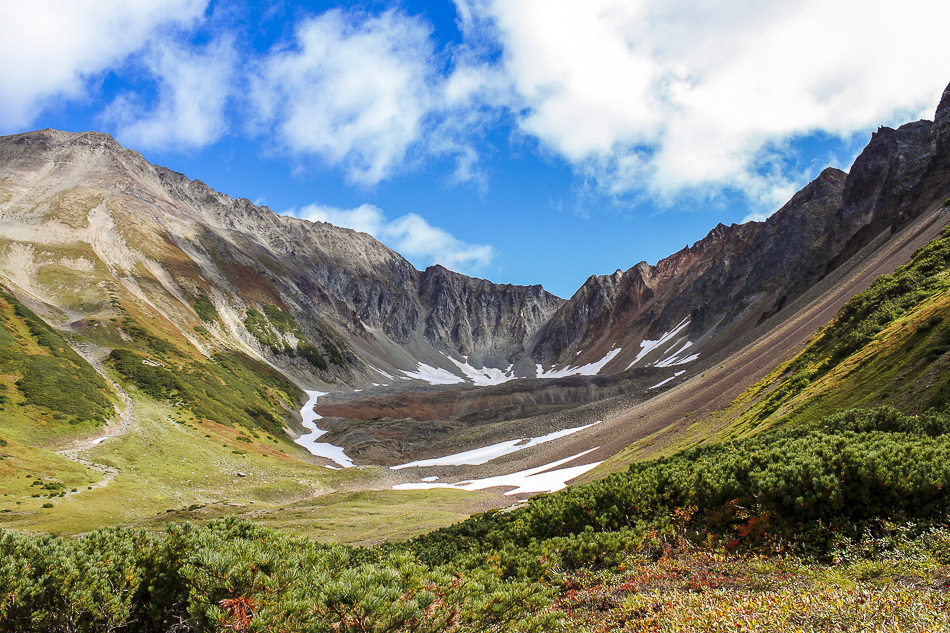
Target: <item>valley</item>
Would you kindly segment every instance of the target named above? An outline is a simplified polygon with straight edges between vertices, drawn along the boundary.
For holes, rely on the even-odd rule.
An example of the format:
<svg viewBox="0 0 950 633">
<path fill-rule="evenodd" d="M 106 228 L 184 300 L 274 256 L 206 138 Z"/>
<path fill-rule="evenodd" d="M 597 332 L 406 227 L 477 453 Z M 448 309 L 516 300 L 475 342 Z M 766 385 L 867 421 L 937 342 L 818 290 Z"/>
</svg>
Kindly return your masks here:
<svg viewBox="0 0 950 633">
<path fill-rule="evenodd" d="M 288 573 L 277 550 L 320 562 L 312 573 L 370 574 L 369 596 L 399 575 L 404 598 L 437 586 L 467 604 L 493 594 L 527 630 L 555 617 L 549 607 L 591 592 L 589 572 L 630 588 L 626 565 L 662 571 L 672 558 L 706 570 L 734 551 L 793 557 L 804 566 L 846 555 L 858 566 L 876 539 L 891 538 L 887 555 L 925 547 L 926 568 L 912 571 L 939 584 L 946 578 L 946 409 L 950 400 L 950 87 L 933 119 L 877 130 L 848 173 L 828 168 L 765 221 L 713 228 L 705 238 L 658 262 L 590 278 L 567 300 L 534 286 L 501 285 L 434 266 L 422 271 L 365 233 L 283 216 L 146 161 L 105 134 L 44 130 L 0 138 L 0 525 L 11 551 L 29 550 L 30 536 L 55 535 L 80 548 L 86 539 L 115 538 L 119 549 L 140 538 L 157 558 L 175 538 L 196 560 L 230 540 L 244 543 L 233 564 L 245 574 L 245 552 L 257 552 L 274 579 Z M 253 581 L 239 593 L 228 584 L 221 596 L 271 595 Z M 214 576 L 188 587 L 215 586 L 229 575 L 206 561 Z M 610 612 L 646 615 L 628 604 L 610 604 Z M 224 601 L 204 605 L 222 622 Z M 462 573 L 482 584 L 465 594 Z M 187 576 L 180 559 L 161 563 Z M 919 597 L 938 585 L 913 585 Z M 772 566 L 768 583 L 784 587 Z"/>
</svg>

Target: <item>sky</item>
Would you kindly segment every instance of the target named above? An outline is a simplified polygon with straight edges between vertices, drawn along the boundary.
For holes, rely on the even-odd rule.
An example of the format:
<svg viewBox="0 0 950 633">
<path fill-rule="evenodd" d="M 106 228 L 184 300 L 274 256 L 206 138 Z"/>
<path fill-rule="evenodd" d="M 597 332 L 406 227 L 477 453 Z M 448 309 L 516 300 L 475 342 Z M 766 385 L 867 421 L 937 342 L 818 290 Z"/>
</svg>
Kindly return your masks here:
<svg viewBox="0 0 950 633">
<path fill-rule="evenodd" d="M 847 170 L 876 128 L 931 117 L 950 76 L 950 50 L 945 43 L 950 4 L 944 0 L 730 0 L 467 0 L 380 2 L 222 2 L 214 0 L 6 0 L 0 30 L 0 135 L 45 128 L 105 131 L 155 164 L 164 165 L 236 198 L 247 198 L 276 212 L 367 231 L 421 268 L 434 264 L 501 283 L 538 284 L 566 299 L 592 274 L 608 274 L 645 260 L 651 264 L 701 238 L 717 224 L 764 220 L 828 165 Z"/>
</svg>

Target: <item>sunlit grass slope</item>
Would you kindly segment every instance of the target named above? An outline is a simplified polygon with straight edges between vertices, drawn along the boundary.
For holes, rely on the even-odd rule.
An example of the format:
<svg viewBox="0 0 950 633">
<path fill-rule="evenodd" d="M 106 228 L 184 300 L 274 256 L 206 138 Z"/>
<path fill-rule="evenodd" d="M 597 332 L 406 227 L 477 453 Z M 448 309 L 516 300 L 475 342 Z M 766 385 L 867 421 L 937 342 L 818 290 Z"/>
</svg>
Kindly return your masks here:
<svg viewBox="0 0 950 633">
<path fill-rule="evenodd" d="M 889 404 L 908 413 L 920 413 L 931 408 L 941 408 L 950 403 L 950 317 L 950 229 L 945 229 L 940 237 L 918 250 L 910 262 L 890 275 L 881 276 L 867 291 L 856 296 L 841 308 L 835 320 L 817 334 L 796 358 L 780 366 L 734 404 L 730 412 L 736 419 L 729 429 L 729 433 L 747 433 L 764 426 L 800 423 L 842 408 L 857 406 Z"/>
</svg>

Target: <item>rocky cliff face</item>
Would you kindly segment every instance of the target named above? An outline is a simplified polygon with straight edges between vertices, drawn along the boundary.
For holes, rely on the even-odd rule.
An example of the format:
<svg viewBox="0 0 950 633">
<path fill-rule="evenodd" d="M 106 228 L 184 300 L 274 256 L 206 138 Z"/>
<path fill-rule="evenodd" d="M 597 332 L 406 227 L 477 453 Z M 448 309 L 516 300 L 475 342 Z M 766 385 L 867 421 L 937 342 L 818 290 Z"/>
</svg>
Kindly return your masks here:
<svg viewBox="0 0 950 633">
<path fill-rule="evenodd" d="M 544 367 L 582 368 L 614 352 L 600 373 L 647 366 L 674 366 L 722 348 L 737 334 L 749 330 L 770 317 L 881 234 L 898 228 L 946 194 L 950 183 L 950 87 L 936 112 L 935 122 L 919 121 L 893 129 L 880 127 L 848 173 L 828 168 L 766 221 L 714 228 L 705 238 L 652 266 L 642 262 L 626 271 L 589 279 L 538 333 L 528 353 Z"/>
</svg>

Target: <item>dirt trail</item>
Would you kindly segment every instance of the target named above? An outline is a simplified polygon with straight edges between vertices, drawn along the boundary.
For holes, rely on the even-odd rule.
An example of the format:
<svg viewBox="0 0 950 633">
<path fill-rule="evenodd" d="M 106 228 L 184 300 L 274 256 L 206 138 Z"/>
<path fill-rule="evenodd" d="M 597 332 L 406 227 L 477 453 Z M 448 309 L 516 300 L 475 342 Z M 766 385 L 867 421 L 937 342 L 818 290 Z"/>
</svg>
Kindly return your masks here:
<svg viewBox="0 0 950 633">
<path fill-rule="evenodd" d="M 108 424 L 102 429 L 103 433 L 96 437 L 77 439 L 64 448 L 57 450 L 56 453 L 70 460 L 102 473 L 103 477 L 100 481 L 91 485 L 91 489 L 102 488 L 108 485 L 120 472 L 117 468 L 89 460 L 80 455 L 85 451 L 98 445 L 108 439 L 125 433 L 135 422 L 135 409 L 131 398 L 118 383 L 106 375 L 102 368 L 101 362 L 93 350 L 80 345 L 71 345 L 105 380 L 111 384 L 121 398 L 124 404 L 124 408 L 117 420 Z M 80 494 L 86 490 L 67 493 L 67 497 Z"/>
</svg>

